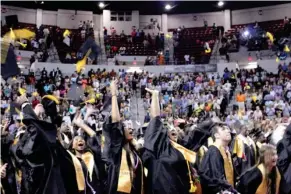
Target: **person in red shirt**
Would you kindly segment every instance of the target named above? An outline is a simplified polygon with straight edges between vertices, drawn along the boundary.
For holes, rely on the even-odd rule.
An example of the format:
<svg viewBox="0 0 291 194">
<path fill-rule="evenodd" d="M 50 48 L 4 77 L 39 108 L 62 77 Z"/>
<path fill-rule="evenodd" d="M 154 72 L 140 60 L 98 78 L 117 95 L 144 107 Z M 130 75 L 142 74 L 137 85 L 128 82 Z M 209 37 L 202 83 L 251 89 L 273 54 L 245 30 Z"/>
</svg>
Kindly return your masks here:
<svg viewBox="0 0 291 194">
<path fill-rule="evenodd" d="M 132 38 L 132 42 L 134 43 L 135 42 L 136 34 L 136 30 L 134 28 L 131 34 Z"/>
<path fill-rule="evenodd" d="M 38 103 L 39 105 L 40 101 L 36 98 L 36 96 L 32 102 L 32 107 L 35 108 Z"/>
</svg>

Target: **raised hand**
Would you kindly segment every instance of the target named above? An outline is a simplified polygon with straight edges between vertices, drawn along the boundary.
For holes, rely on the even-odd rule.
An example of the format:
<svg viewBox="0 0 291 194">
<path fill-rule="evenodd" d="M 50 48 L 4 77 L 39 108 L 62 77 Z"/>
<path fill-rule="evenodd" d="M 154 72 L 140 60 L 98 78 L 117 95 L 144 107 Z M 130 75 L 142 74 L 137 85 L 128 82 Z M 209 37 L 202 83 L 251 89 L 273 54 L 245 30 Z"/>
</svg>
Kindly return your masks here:
<svg viewBox="0 0 291 194">
<path fill-rule="evenodd" d="M 26 98 L 26 94 L 24 94 L 22 95 L 17 97 L 16 102 L 17 104 L 21 105 L 29 100 Z"/>
<path fill-rule="evenodd" d="M 117 94 L 117 86 L 118 80 L 112 80 L 110 84 L 110 89 L 112 96 L 116 96 Z"/>
<path fill-rule="evenodd" d="M 6 169 L 8 164 L 6 163 L 0 167 L 0 170 L 1 178 L 5 178 L 6 176 Z"/>
<path fill-rule="evenodd" d="M 89 117 L 89 116 L 98 111 L 98 110 L 94 108 L 91 104 L 88 104 L 86 108 L 86 113 L 84 121 L 85 119 L 86 121 Z"/>
<path fill-rule="evenodd" d="M 149 92 L 149 93 L 153 95 L 158 96 L 159 92 L 158 90 L 154 90 L 147 88 L 144 89 Z"/>
</svg>

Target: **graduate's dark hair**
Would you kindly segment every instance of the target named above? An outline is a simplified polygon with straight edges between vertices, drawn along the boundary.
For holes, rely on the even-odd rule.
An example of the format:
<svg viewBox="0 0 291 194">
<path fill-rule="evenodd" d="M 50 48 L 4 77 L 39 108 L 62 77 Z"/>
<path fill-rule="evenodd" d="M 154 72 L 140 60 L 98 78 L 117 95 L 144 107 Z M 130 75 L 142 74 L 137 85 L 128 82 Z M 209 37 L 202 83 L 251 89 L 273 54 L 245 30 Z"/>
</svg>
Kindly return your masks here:
<svg viewBox="0 0 291 194">
<path fill-rule="evenodd" d="M 129 143 L 128 141 L 129 146 L 129 150 L 128 151 L 127 147 L 124 147 L 126 152 L 126 159 L 127 163 L 130 173 L 130 179 L 132 184 L 133 182 L 133 177 L 131 172 L 133 172 L 134 168 L 134 164 L 132 164 L 131 155 L 130 156 L 131 152 L 133 153 L 137 153 L 137 151 L 133 143 L 132 142 L 131 140 Z M 126 138 L 123 132 L 124 140 L 124 145 L 125 145 L 128 140 L 126 140 Z M 123 127 L 123 131 L 126 130 L 124 126 Z"/>
<path fill-rule="evenodd" d="M 217 125 L 217 124 L 213 126 L 211 130 L 211 136 L 213 139 L 214 142 L 216 140 L 215 135 L 217 132 L 218 134 L 218 130 L 220 126 L 221 125 Z"/>
<path fill-rule="evenodd" d="M 276 152 L 276 147 L 270 144 L 265 144 L 267 145 L 263 145 L 259 151 L 259 163 L 257 164 L 261 164 L 266 162 L 265 159 L 265 153 L 268 151 L 272 150 Z M 277 176 L 276 169 L 276 165 L 269 174 L 269 178 L 271 179 L 271 193 L 275 193 L 276 191 L 276 180 Z"/>
</svg>

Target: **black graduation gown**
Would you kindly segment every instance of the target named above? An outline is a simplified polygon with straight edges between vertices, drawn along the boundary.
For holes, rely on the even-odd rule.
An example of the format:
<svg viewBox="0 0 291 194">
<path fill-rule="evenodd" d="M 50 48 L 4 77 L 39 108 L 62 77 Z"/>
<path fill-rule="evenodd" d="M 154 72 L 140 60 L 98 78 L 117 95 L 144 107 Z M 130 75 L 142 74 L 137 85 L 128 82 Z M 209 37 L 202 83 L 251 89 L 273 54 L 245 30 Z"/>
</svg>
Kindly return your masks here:
<svg viewBox="0 0 291 194">
<path fill-rule="evenodd" d="M 281 173 L 282 176 L 280 188 L 280 194 L 291 194 L 291 137 L 287 135 L 287 131 L 288 129 L 291 133 L 291 126 L 290 124 L 286 130 L 285 135 L 285 136 L 282 140 L 278 142 L 277 147 L 278 158 L 277 165 L 278 168 Z"/>
<path fill-rule="evenodd" d="M 57 131 L 55 125 L 53 124 L 38 120 L 32 109 L 30 105 L 26 105 L 23 110 L 24 114 L 24 118 L 23 123 L 27 125 L 27 130 L 20 139 L 16 146 L 16 152 L 15 154 L 19 160 L 18 162 L 21 164 L 22 177 L 21 188 L 21 194 L 66 194 L 66 192 L 61 174 L 59 160 L 56 153 L 57 142 L 56 141 L 56 133 Z"/>
<path fill-rule="evenodd" d="M 172 146 L 167 133 L 167 129 L 163 128 L 163 124 L 158 116 L 151 120 L 145 133 L 145 141 L 143 157 L 144 164 L 148 171 L 147 182 L 147 194 L 188 194 L 190 189 L 190 183 L 187 165 L 187 163 L 183 155 L 176 149 Z"/>
<path fill-rule="evenodd" d="M 198 125 L 193 131 L 191 131 L 184 137 L 182 142 L 181 143 L 184 147 L 191 150 L 195 152 L 198 152 L 199 148 L 203 145 L 206 145 L 208 137 L 211 135 L 211 128 L 216 124 L 210 119 L 208 119 L 199 124 Z"/>
<path fill-rule="evenodd" d="M 123 147 L 125 142 L 124 139 L 124 133 L 122 123 L 118 122 L 119 123 L 111 123 L 111 117 L 104 124 L 103 130 L 103 134 L 105 138 L 105 142 L 103 152 L 103 158 L 106 163 L 107 169 L 107 177 L 106 194 L 115 194 L 126 193 L 124 192 L 118 192 L 119 186 L 118 187 L 121 165 L 122 167 Z M 132 194 L 143 194 L 142 190 L 144 179 L 143 167 L 140 161 L 135 171 L 135 175 L 131 181 L 128 185 L 132 184 L 131 185 L 130 192 Z M 135 157 L 139 156 L 132 150 L 135 154 L 134 153 Z M 135 160 L 138 158 L 133 158 Z"/>
<path fill-rule="evenodd" d="M 91 153 L 93 155 L 94 159 L 94 167 L 92 177 L 92 181 L 89 180 L 88 177 L 89 174 L 87 172 L 88 170 L 86 166 L 84 166 L 84 161 L 81 163 L 83 167 L 83 169 L 85 176 L 87 173 L 87 177 L 88 181 L 87 186 L 90 185 L 96 193 L 94 194 L 101 194 L 103 193 L 105 188 L 106 180 L 105 164 L 103 160 L 102 161 L 101 144 L 101 140 L 100 142 L 98 138 L 95 134 L 95 136 L 91 137 L 87 140 L 87 147 L 88 145 L 87 151 Z M 91 192 L 93 194 L 91 189 L 89 190 L 87 189 L 88 193 L 87 191 L 86 194 L 90 194 Z"/>
<path fill-rule="evenodd" d="M 235 169 L 236 174 L 238 177 L 255 165 L 256 161 L 256 154 L 254 149 L 253 146 L 250 146 L 244 142 L 243 137 L 235 136 L 231 144 L 232 152 L 234 152 L 233 147 L 237 137 L 242 145 L 243 151 L 242 149 L 243 154 L 242 156 L 238 156 L 236 153 L 232 153 L 233 155 L 233 157 Z M 246 140 L 247 140 L 246 136 L 245 139 Z"/>
<path fill-rule="evenodd" d="M 61 172 L 61 176 L 64 182 L 64 185 L 67 192 L 65 193 L 70 194 L 79 194 L 76 178 L 75 168 L 71 157 L 65 148 L 58 142 L 57 143 L 57 148 L 56 152 L 59 157 L 58 157 L 59 159 Z"/>
<path fill-rule="evenodd" d="M 230 191 L 234 188 L 227 182 L 226 178 L 224 166 L 224 161 L 222 156 L 218 148 L 214 145 L 210 146 L 203 159 L 199 168 L 198 174 L 200 175 L 202 188 L 203 193 L 212 194 L 217 193 L 223 190 L 230 190 Z M 235 181 L 235 176 L 234 179 Z"/>
<path fill-rule="evenodd" d="M 17 188 L 15 172 L 15 167 L 13 164 L 12 157 L 10 152 L 10 148 L 14 140 L 13 135 L 9 135 L 5 136 L 1 136 L 1 161 L 3 166 L 6 162 L 7 164 L 6 173 L 6 177 L 2 179 L 1 180 L 1 184 L 4 190 L 5 194 L 16 194 L 17 192 Z"/>
<path fill-rule="evenodd" d="M 241 176 L 237 185 L 237 189 L 240 194 L 250 194 L 263 193 L 265 192 L 257 191 L 259 187 L 263 180 L 263 177 L 261 172 L 258 167 L 255 167 L 250 169 Z M 271 190 L 271 194 L 276 194 L 276 178 L 273 178 L 272 181 L 273 182 L 271 187 L 273 187 Z M 274 169 L 276 173 L 276 168 L 274 168 Z"/>
</svg>

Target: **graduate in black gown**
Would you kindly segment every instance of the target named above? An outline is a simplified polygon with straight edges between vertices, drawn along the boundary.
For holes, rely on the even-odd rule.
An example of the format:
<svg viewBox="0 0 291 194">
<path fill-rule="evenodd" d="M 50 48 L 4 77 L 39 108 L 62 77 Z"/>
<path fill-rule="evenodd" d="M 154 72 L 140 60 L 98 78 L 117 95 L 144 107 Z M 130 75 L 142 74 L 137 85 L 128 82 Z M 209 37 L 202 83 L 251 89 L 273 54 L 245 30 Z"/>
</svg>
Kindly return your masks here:
<svg viewBox="0 0 291 194">
<path fill-rule="evenodd" d="M 244 125 L 238 129 L 237 134 L 235 138 L 235 144 L 234 149 L 237 161 L 236 165 L 235 166 L 237 175 L 239 176 L 252 167 L 256 164 L 256 158 L 257 152 L 256 145 L 253 140 L 249 137 L 247 135 L 247 127 Z"/>
<path fill-rule="evenodd" d="M 233 193 L 238 193 L 234 188 L 235 184 L 235 175 L 232 158 L 228 146 L 231 140 L 230 129 L 226 125 L 216 124 L 212 129 L 212 139 L 216 140 L 214 141 L 213 145 L 209 146 L 208 150 L 205 155 L 199 167 L 199 174 L 201 181 L 202 189 L 203 193 L 220 193 L 226 191 Z"/>
<path fill-rule="evenodd" d="M 9 133 L 5 130 L 8 130 L 8 126 L 10 125 L 10 120 L 7 120 L 7 122 L 4 126 L 1 132 L 1 165 L 0 163 L 1 169 L 1 193 L 6 194 L 12 194 L 17 193 L 16 173 L 16 170 L 14 165 L 13 162 L 10 151 L 10 148 L 13 143 L 14 139 L 14 135 L 12 134 L 7 134 Z"/>
<path fill-rule="evenodd" d="M 106 163 L 107 169 L 107 179 L 106 194 L 118 194 L 125 193 L 136 194 L 140 194 L 144 193 L 145 182 L 144 177 L 144 169 L 142 161 L 137 152 L 132 142 L 133 138 L 133 133 L 132 129 L 125 128 L 121 122 L 117 98 L 117 90 L 116 81 L 112 81 L 110 86 L 112 97 L 112 104 L 111 115 L 104 124 L 103 129 L 103 134 L 105 138 L 104 148 L 103 153 L 103 157 Z"/>
<path fill-rule="evenodd" d="M 266 144 L 261 146 L 260 153 L 260 161 L 258 165 L 252 168 L 246 172 L 240 177 L 239 182 L 237 187 L 238 191 L 242 194 L 280 194 L 280 186 L 281 176 L 279 171 L 276 166 L 278 157 L 275 145 Z"/>
<path fill-rule="evenodd" d="M 54 123 L 58 123 L 58 118 L 56 112 L 56 102 L 46 97 L 43 98 L 42 103 L 47 114 L 47 118 L 52 122 L 47 122 L 39 119 L 23 94 L 22 96 L 18 97 L 18 101 L 21 105 L 24 116 L 23 121 L 27 128 L 26 131 L 15 146 L 15 158 L 17 158 L 17 163 L 20 165 L 22 174 L 20 193 L 23 194 L 32 194 L 30 193 L 39 194 L 67 194 L 64 182 L 62 178 L 59 159 L 56 153 L 56 148 L 58 145 L 56 138 L 57 129 Z M 54 111 L 55 115 L 51 115 Z"/>
<path fill-rule="evenodd" d="M 286 130 L 282 139 L 278 142 L 277 147 L 278 158 L 277 165 L 278 168 L 281 173 L 282 177 L 282 179 L 280 187 L 280 194 L 290 194 L 291 192 L 291 123 L 286 129 Z"/>
<path fill-rule="evenodd" d="M 105 168 L 104 163 L 101 158 L 101 145 L 100 140 L 96 137 L 96 132 L 92 130 L 89 126 L 84 123 L 81 117 L 81 113 L 77 113 L 73 122 L 73 123 L 82 129 L 89 137 L 86 138 L 80 135 L 74 137 L 72 144 L 72 149 L 68 152 L 72 159 L 75 168 L 76 174 L 76 178 L 78 189 L 80 194 L 101 194 L 104 192 L 105 180 L 106 180 L 105 173 Z M 87 109 L 87 114 L 91 111 Z"/>
<path fill-rule="evenodd" d="M 143 160 L 148 172 L 147 179 L 147 189 L 146 193 L 151 194 L 155 193 L 168 194 L 177 194 L 202 193 L 200 186 L 197 182 L 194 170 L 191 165 L 195 163 L 196 157 L 196 153 L 190 150 L 189 150 L 177 143 L 178 137 L 177 131 L 174 129 L 168 129 L 162 125 L 163 123 L 160 118 L 160 112 L 158 91 L 146 90 L 152 94 L 151 113 L 151 120 L 145 132 L 144 143 L 145 141 L 144 147 Z"/>
</svg>

